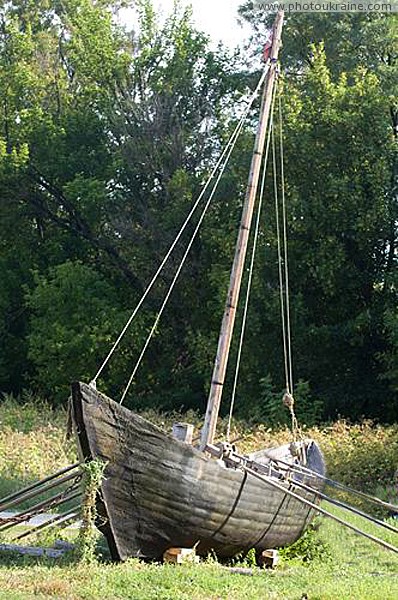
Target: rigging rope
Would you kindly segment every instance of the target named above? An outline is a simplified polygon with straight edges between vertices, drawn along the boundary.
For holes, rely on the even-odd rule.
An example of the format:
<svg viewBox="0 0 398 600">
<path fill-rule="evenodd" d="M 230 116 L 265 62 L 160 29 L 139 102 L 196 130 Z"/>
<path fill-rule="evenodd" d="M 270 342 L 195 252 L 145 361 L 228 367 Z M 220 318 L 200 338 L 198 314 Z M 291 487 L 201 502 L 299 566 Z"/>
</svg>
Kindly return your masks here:
<svg viewBox="0 0 398 600">
<path fill-rule="evenodd" d="M 289 410 L 291 417 L 291 424 L 293 439 L 296 439 L 297 433 L 301 436 L 301 434 L 294 408 L 294 399 L 293 392 L 294 388 L 291 333 L 290 304 L 290 292 L 288 258 L 288 245 L 287 222 L 286 199 L 285 186 L 284 163 L 283 128 L 283 118 L 281 94 L 279 87 L 278 101 L 279 123 L 279 141 L 280 175 L 281 198 L 282 208 L 282 232 L 281 234 L 278 183 L 278 177 L 276 155 L 275 138 L 273 134 L 272 139 L 273 166 L 274 184 L 275 210 L 278 256 L 278 265 L 282 330 L 286 389 L 283 399 L 283 403 Z"/>
<path fill-rule="evenodd" d="M 96 374 L 89 384 L 95 387 L 97 380 L 113 355 L 137 314 L 156 281 L 166 264 L 181 237 L 191 220 L 194 214 L 216 173 L 222 163 L 230 148 L 230 146 L 236 142 L 235 138 L 238 136 L 252 105 L 258 94 L 264 82 L 270 67 L 270 62 L 268 61 L 265 66 L 263 73 L 254 92 L 252 94 L 242 117 L 224 148 L 206 183 L 193 206 L 176 237 L 144 292 L 140 300 L 134 310 Z"/>
<path fill-rule="evenodd" d="M 288 255 L 288 245 L 287 220 L 285 186 L 284 165 L 283 127 L 282 100 L 281 92 L 278 96 L 279 114 L 279 119 L 280 155 L 280 172 L 281 184 L 282 206 L 283 237 L 284 249 L 285 281 L 286 318 L 287 347 L 288 353 L 290 390 L 293 395 L 293 378 L 292 355 L 291 333 L 290 310 L 290 289 L 289 278 Z"/>
<path fill-rule="evenodd" d="M 230 139 L 230 145 L 226 157 L 208 198 L 182 258 L 167 293 L 145 342 L 129 380 L 120 400 L 120 404 L 123 403 L 130 388 L 148 347 L 155 333 L 157 326 L 164 311 L 178 279 L 196 237 L 222 177 L 231 155 L 235 147 L 244 124 L 252 102 L 247 108 L 239 123 Z"/>
<path fill-rule="evenodd" d="M 288 362 L 287 340 L 286 327 L 285 306 L 284 287 L 282 263 L 281 235 L 280 228 L 279 201 L 277 168 L 275 142 L 275 135 L 273 130 L 272 133 L 272 152 L 273 174 L 274 197 L 277 240 L 278 262 L 279 284 L 280 305 L 283 345 L 286 391 L 290 394 L 290 376 Z"/>
<path fill-rule="evenodd" d="M 276 93 L 274 88 L 270 114 L 270 120 L 268 126 L 268 132 L 266 146 L 266 150 L 263 165 L 263 172 L 257 210 L 253 244 L 250 263 L 248 279 L 245 302 L 242 320 L 241 331 L 237 356 L 236 366 L 230 405 L 229 416 L 226 435 L 227 442 L 230 442 L 230 437 L 232 418 L 235 404 L 237 388 L 240 370 L 242 352 L 245 333 L 246 329 L 248 310 L 254 270 L 254 263 L 257 247 L 260 225 L 261 214 L 264 197 L 265 182 L 269 153 L 271 135 L 271 131 L 273 127 L 273 115 Z"/>
<path fill-rule="evenodd" d="M 121 397 L 120 404 L 122 404 L 130 388 L 139 367 L 142 361 L 149 344 L 156 330 L 158 324 L 179 277 L 179 276 L 198 233 L 204 218 L 210 205 L 218 186 L 220 180 L 228 163 L 230 157 L 235 147 L 238 137 L 243 126 L 243 121 L 234 141 L 233 146 L 232 144 L 226 158 L 211 192 L 202 212 L 176 272 L 153 325 L 148 336 L 126 387 Z"/>
</svg>

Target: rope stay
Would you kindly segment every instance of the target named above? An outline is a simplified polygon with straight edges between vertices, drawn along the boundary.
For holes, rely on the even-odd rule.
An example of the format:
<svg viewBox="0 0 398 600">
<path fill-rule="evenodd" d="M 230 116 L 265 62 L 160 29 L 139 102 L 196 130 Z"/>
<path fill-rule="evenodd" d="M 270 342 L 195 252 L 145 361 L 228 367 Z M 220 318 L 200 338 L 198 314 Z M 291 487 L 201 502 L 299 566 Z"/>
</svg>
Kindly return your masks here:
<svg viewBox="0 0 398 600">
<path fill-rule="evenodd" d="M 290 384 L 290 376 L 288 360 L 287 338 L 286 325 L 285 301 L 283 272 L 283 263 L 281 241 L 280 218 L 279 201 L 278 180 L 276 156 L 275 137 L 274 130 L 272 133 L 272 153 L 273 175 L 273 181 L 276 227 L 277 242 L 278 264 L 279 288 L 281 319 L 283 350 L 284 359 L 285 379 L 286 392 L 290 394 L 291 387 Z"/>
<path fill-rule="evenodd" d="M 287 345 L 289 374 L 290 392 L 293 395 L 294 386 L 293 377 L 292 354 L 290 308 L 290 287 L 289 278 L 288 255 L 287 211 L 286 206 L 285 182 L 284 167 L 283 123 L 282 102 L 281 92 L 278 96 L 279 120 L 279 133 L 280 165 L 281 194 L 282 200 L 282 212 L 283 234 L 284 258 L 285 297 L 286 309 L 286 325 Z"/>
<path fill-rule="evenodd" d="M 286 193 L 285 182 L 285 164 L 283 142 L 283 125 L 282 102 L 282 96 L 280 93 L 278 98 L 279 118 L 279 141 L 280 163 L 280 177 L 281 185 L 282 207 L 283 241 L 284 267 L 285 299 L 286 323 L 286 341 L 288 361 L 289 384 L 290 386 L 290 393 L 293 394 L 294 385 L 293 382 L 293 370 L 292 347 L 292 339 L 290 319 L 290 295 L 289 272 L 288 238 L 287 231 Z"/>
<path fill-rule="evenodd" d="M 273 114 L 275 102 L 276 88 L 274 88 L 269 121 L 266 148 L 263 164 L 263 170 L 257 210 L 253 243 L 251 254 L 248 278 L 246 294 L 242 320 L 240 337 L 237 355 L 235 372 L 231 397 L 229 415 L 226 436 L 227 442 L 230 442 L 230 436 L 233 413 L 235 405 L 238 382 L 240 371 L 242 352 L 247 323 L 248 311 L 251 293 L 254 270 L 254 265 L 260 228 L 260 222 L 263 203 L 264 198 L 265 184 L 268 162 L 271 136 L 271 131 L 273 127 Z"/>
<path fill-rule="evenodd" d="M 167 305 L 192 246 L 196 238 L 204 218 L 209 208 L 216 191 L 219 183 L 223 175 L 244 124 L 244 120 L 241 120 L 240 124 L 230 148 L 209 196 L 203 209 L 199 219 L 175 274 L 151 329 L 148 335 L 138 359 L 125 389 L 120 400 L 120 404 L 123 403 L 145 354 L 150 342 L 154 335 L 161 317 Z"/>
<path fill-rule="evenodd" d="M 261 77 L 254 91 L 251 96 L 242 116 L 234 131 L 225 146 L 216 164 L 213 168 L 206 182 L 179 231 L 177 235 L 145 290 L 141 298 L 132 313 L 94 377 L 89 384 L 95 388 L 97 381 L 127 332 L 130 326 L 161 273 L 191 220 L 212 181 L 235 139 L 239 134 L 253 104 L 264 82 L 270 67 L 270 62 L 268 59 Z"/>
<path fill-rule="evenodd" d="M 242 350 L 247 322 L 247 317 L 253 277 L 254 262 L 258 239 L 261 213 L 264 193 L 266 170 L 270 145 L 272 141 L 273 189 L 274 193 L 278 259 L 279 288 L 282 332 L 286 391 L 283 397 L 283 403 L 289 410 L 291 417 L 291 427 L 294 441 L 301 433 L 294 409 L 293 388 L 294 390 L 291 332 L 290 307 L 290 293 L 288 259 L 288 244 L 286 198 L 285 187 L 283 135 L 283 119 L 281 93 L 281 88 L 278 80 L 274 92 L 267 143 L 256 223 L 248 279 L 245 304 L 243 313 L 241 331 L 237 355 L 237 361 L 231 397 L 229 416 L 227 425 L 226 440 L 230 441 L 232 417 L 236 399 L 236 395 L 241 362 Z M 276 129 L 274 125 L 274 113 L 276 94 L 278 98 L 278 124 L 280 171 L 280 185 L 281 193 L 279 197 L 276 143 L 275 139 Z"/>
<path fill-rule="evenodd" d="M 277 158 L 275 136 L 273 131 L 272 139 L 273 173 L 275 209 L 278 261 L 279 291 L 283 345 L 285 377 L 285 391 L 282 401 L 285 406 L 289 410 L 291 418 L 291 427 L 294 441 L 298 436 L 302 437 L 294 408 L 295 401 L 293 395 L 294 389 L 291 324 L 290 311 L 290 291 L 288 257 L 288 243 L 286 197 L 284 166 L 283 121 L 283 117 L 281 93 L 281 87 L 279 87 L 278 100 L 278 109 L 279 125 L 278 129 L 279 141 L 279 160 L 280 164 L 279 183 L 278 178 Z M 279 195 L 278 182 L 280 186 L 280 197 Z"/>
</svg>

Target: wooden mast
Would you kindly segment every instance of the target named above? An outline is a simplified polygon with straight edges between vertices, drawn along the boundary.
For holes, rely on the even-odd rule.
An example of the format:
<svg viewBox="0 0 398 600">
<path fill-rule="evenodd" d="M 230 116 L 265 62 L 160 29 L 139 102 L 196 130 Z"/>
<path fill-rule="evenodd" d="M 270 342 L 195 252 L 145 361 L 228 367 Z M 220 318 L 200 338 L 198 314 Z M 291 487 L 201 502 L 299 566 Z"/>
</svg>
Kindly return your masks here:
<svg viewBox="0 0 398 600">
<path fill-rule="evenodd" d="M 267 128 L 270 112 L 277 65 L 277 61 L 281 40 L 281 34 L 283 22 L 283 12 L 281 9 L 277 15 L 274 23 L 272 45 L 270 55 L 270 66 L 263 93 L 259 121 L 243 210 L 240 227 L 230 279 L 228 294 L 220 333 L 217 353 L 212 378 L 204 425 L 202 430 L 200 447 L 203 452 L 207 445 L 213 443 L 224 383 L 235 318 L 247 248 L 263 153 Z"/>
</svg>

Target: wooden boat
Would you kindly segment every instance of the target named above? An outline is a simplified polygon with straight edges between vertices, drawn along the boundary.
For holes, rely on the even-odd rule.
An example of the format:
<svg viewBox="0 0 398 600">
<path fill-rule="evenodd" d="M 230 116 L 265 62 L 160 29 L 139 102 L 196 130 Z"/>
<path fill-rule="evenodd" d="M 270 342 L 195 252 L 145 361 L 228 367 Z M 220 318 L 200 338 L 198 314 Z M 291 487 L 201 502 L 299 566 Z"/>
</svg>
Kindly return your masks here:
<svg viewBox="0 0 398 600">
<path fill-rule="evenodd" d="M 122 560 L 135 556 L 148 559 L 160 559 L 169 547 L 195 547 L 200 555 L 213 550 L 217 555 L 227 557 L 252 548 L 259 551 L 289 544 L 298 539 L 313 516 L 313 509 L 272 486 L 237 468 L 227 466 L 188 444 L 177 440 L 154 425 L 84 383 L 75 383 L 72 388 L 73 416 L 82 453 L 85 459 L 98 458 L 108 462 L 97 505 L 101 516 L 99 527 L 106 537 L 113 559 Z M 319 448 L 314 442 L 307 441 L 307 466 L 320 473 L 324 473 L 324 464 Z M 280 479 L 280 473 L 274 471 L 273 476 L 287 490 L 294 490 L 310 501 L 314 501 L 314 493 L 301 491 L 292 481 Z M 273 457 L 296 462 L 287 446 L 271 450 Z M 266 466 L 270 461 L 265 452 L 250 456 Z"/>
<path fill-rule="evenodd" d="M 123 560 L 135 556 L 147 559 L 160 559 L 165 551 L 172 547 L 195 547 L 200 555 L 212 551 L 225 558 L 254 547 L 258 551 L 290 544 L 300 536 L 314 515 L 321 482 L 299 467 L 303 464 L 313 472 L 324 475 L 325 468 L 320 449 L 312 440 L 262 451 L 246 457 L 239 456 L 229 444 L 217 447 L 213 443 L 240 287 L 268 119 L 270 111 L 283 18 L 283 13 L 278 13 L 275 24 L 269 66 L 246 197 L 216 358 L 207 410 L 199 449 L 177 439 L 100 393 L 93 384 L 75 383 L 72 387 L 72 417 L 81 455 L 86 460 L 98 458 L 107 463 L 105 474 L 98 497 L 99 527 L 106 537 L 114 560 Z"/>
</svg>

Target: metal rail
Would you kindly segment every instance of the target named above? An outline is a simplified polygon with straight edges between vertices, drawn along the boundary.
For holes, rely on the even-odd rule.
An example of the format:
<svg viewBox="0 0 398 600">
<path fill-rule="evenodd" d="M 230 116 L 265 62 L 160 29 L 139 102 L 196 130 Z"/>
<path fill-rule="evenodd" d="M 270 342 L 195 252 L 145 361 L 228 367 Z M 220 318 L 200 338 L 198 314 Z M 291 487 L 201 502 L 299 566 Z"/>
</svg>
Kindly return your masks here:
<svg viewBox="0 0 398 600">
<path fill-rule="evenodd" d="M 296 500 L 344 526 L 350 529 L 356 533 L 368 539 L 393 552 L 398 554 L 398 548 L 372 535 L 367 533 L 348 522 L 336 516 L 310 501 L 283 486 L 270 477 L 264 476 L 252 469 L 246 466 L 240 468 L 258 479 L 264 483 L 269 485 L 296 499 Z M 313 493 L 320 494 L 314 488 Z"/>
<path fill-rule="evenodd" d="M 0 510 L 3 511 L 18 505 L 26 501 L 36 497 L 43 493 L 55 488 L 79 476 L 79 474 L 75 473 L 71 473 L 55 481 L 51 481 L 48 483 L 39 487 L 36 484 L 31 490 L 26 493 L 22 493 L 20 494 L 12 500 L 4 503 L 0 506 Z"/>
<path fill-rule="evenodd" d="M 369 521 L 394 533 L 398 534 L 398 529 L 392 525 L 384 521 L 382 521 L 364 512 L 341 501 L 331 497 L 319 491 L 317 491 L 313 488 L 295 479 L 291 479 L 292 483 L 297 486 L 311 493 L 316 492 L 319 497 L 324 500 L 341 508 L 359 516 Z"/>
<path fill-rule="evenodd" d="M 68 523 L 78 519 L 80 515 L 80 510 L 79 512 L 80 505 L 76 505 L 71 511 L 67 511 L 64 513 L 54 516 L 54 518 L 28 530 L 11 539 L 13 541 L 17 541 L 24 538 L 36 533 L 56 524 L 57 525 L 62 525 L 65 527 Z"/>
<path fill-rule="evenodd" d="M 348 522 L 338 517 L 289 489 L 283 485 L 283 481 L 287 482 L 299 488 L 301 487 L 310 493 L 315 495 L 320 499 L 324 498 L 326 501 L 338 504 L 341 508 L 354 512 L 360 516 L 365 518 L 369 517 L 364 513 L 360 514 L 360 511 L 336 500 L 330 498 L 323 494 L 320 490 L 311 487 L 301 482 L 279 474 L 279 483 L 276 478 L 278 476 L 276 470 L 274 476 L 263 473 L 268 467 L 247 457 L 232 453 L 227 457 L 226 462 L 230 462 L 233 467 L 238 468 L 250 474 L 266 484 L 268 484 L 305 505 L 359 534 L 378 544 L 388 550 L 398 553 L 398 548 L 372 535 L 367 533 Z M 218 447 L 208 445 L 205 450 L 218 458 L 222 458 L 222 450 Z M 284 461 L 279 461 L 272 457 L 273 461 L 282 463 L 288 466 L 290 472 L 300 472 L 297 468 Z M 386 527 L 396 533 L 398 532 L 393 526 Z M 370 521 L 375 522 L 371 516 Z M 263 470 L 262 473 L 255 469 Z"/>
<path fill-rule="evenodd" d="M 308 476 L 323 482 L 327 485 L 348 493 L 352 495 L 355 495 L 369 502 L 380 506 L 389 511 L 398 513 L 398 506 L 384 501 L 380 499 L 345 485 L 332 479 L 322 475 L 302 465 L 294 465 L 266 453 L 262 455 L 276 463 L 280 463 L 284 466 L 288 467 L 293 471 L 299 474 Z"/>
<path fill-rule="evenodd" d="M 0 500 L 0 511 L 4 510 L 10 506 L 10 502 L 17 499 L 22 495 L 35 489 L 59 477 L 64 474 L 73 470 L 80 466 L 80 463 L 76 463 L 64 468 L 57 472 L 43 479 L 17 491 L 12 493 L 5 497 Z"/>
<path fill-rule="evenodd" d="M 39 503 L 28 509 L 10 518 L 10 521 L 0 526 L 0 532 L 3 532 L 17 525 L 19 525 L 42 513 L 46 509 L 48 510 L 62 505 L 71 500 L 72 500 L 81 495 L 80 490 L 75 492 L 71 491 L 65 495 L 65 491 Z"/>
</svg>

